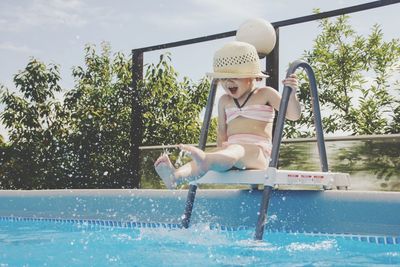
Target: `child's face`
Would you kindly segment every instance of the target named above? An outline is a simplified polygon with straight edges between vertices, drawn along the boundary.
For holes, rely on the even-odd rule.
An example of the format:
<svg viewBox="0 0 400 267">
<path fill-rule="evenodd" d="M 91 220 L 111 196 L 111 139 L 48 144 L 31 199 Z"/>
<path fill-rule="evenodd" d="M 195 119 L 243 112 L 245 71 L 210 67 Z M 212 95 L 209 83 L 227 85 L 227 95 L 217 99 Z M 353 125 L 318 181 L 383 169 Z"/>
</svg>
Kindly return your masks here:
<svg viewBox="0 0 400 267">
<path fill-rule="evenodd" d="M 220 82 L 224 90 L 231 96 L 236 99 L 237 99 L 241 98 L 244 94 L 251 90 L 253 86 L 253 83 L 251 78 L 230 78 L 228 79 L 220 79 Z"/>
</svg>

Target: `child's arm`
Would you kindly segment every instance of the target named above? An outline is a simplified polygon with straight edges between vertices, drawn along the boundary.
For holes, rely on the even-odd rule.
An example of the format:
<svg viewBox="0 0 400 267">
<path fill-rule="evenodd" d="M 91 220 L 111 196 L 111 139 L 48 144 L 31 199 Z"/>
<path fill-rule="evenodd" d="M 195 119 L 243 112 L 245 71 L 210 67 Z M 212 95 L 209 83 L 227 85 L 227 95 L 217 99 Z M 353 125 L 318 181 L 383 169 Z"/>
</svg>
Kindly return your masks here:
<svg viewBox="0 0 400 267">
<path fill-rule="evenodd" d="M 219 100 L 218 107 L 218 119 L 217 138 L 217 145 L 218 147 L 222 147 L 223 142 L 227 141 L 227 127 L 226 120 L 225 107 L 227 100 L 228 96 L 227 95 L 223 95 Z"/>
<path fill-rule="evenodd" d="M 286 114 L 286 118 L 290 120 L 297 120 L 300 118 L 301 114 L 301 106 L 297 98 L 296 92 L 298 88 L 298 84 L 296 75 L 292 74 L 287 78 L 282 81 L 285 86 L 290 86 L 292 89 L 292 91 L 289 98 L 289 101 Z M 281 100 L 281 95 L 275 90 L 269 87 L 268 87 L 266 91 L 267 95 L 268 103 L 274 108 L 279 111 L 279 108 Z"/>
</svg>

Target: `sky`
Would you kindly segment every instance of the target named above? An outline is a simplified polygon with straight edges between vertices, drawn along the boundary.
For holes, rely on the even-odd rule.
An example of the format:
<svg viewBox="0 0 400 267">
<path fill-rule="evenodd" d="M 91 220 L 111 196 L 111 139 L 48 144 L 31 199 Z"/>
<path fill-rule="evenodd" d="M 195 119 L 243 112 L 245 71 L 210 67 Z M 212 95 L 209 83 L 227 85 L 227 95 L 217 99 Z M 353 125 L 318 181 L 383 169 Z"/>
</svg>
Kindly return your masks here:
<svg viewBox="0 0 400 267">
<path fill-rule="evenodd" d="M 0 83 L 11 91 L 15 90 L 12 80 L 14 75 L 24 68 L 32 56 L 46 63 L 54 63 L 59 65 L 62 79 L 60 83 L 65 92 L 73 88 L 72 67 L 83 65 L 84 48 L 86 44 L 95 44 L 98 48 L 103 41 L 110 43 L 113 52 L 122 52 L 129 56 L 132 49 L 188 39 L 235 30 L 245 21 L 252 18 L 261 18 L 274 22 L 312 14 L 314 8 L 319 8 L 322 12 L 373 1 L 351 0 L 195 0 L 155 0 L 151 1 L 131 0 L 0 0 Z M 171 52 L 172 64 L 181 76 L 186 76 L 196 81 L 212 70 L 212 59 L 214 51 L 233 38 L 226 38 L 221 40 L 146 53 L 144 57 L 144 63 L 157 62 L 160 53 Z M 311 50 L 314 39 L 320 31 L 317 22 L 309 22 L 280 29 L 280 75 L 282 79 L 289 63 L 301 57 L 305 50 Z M 367 35 L 370 31 L 372 26 L 377 23 L 381 25 L 386 39 L 399 38 L 400 34 L 397 24 L 400 4 L 389 6 L 351 14 L 350 21 L 358 33 Z M 8 138 L 4 126 L 0 124 L 0 134 Z M 0 111 L 4 108 L 0 105 Z"/>
</svg>

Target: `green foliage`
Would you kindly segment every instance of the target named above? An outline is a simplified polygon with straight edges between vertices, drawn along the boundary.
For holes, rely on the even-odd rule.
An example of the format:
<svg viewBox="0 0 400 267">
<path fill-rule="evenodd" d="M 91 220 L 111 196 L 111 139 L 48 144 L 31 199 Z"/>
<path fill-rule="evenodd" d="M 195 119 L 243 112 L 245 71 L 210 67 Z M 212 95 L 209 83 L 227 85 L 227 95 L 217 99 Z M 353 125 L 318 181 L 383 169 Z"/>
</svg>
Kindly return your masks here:
<svg viewBox="0 0 400 267">
<path fill-rule="evenodd" d="M 109 44 L 102 44 L 100 53 L 96 52 L 96 47 L 88 45 L 85 49 L 85 65 L 73 68 L 73 75 L 75 82 L 74 88 L 65 94 L 63 101 L 56 99 L 55 95 L 60 91 L 58 66 L 51 64 L 47 66 L 35 59 L 31 60 L 25 69 L 14 77 L 16 87 L 20 94 L 10 92 L 2 86 L 0 102 L 6 106 L 0 117 L 10 133 L 10 143 L 0 146 L 0 188 L 8 189 L 83 188 L 122 188 L 129 184 L 129 157 L 132 95 L 131 82 L 131 59 L 120 53 L 112 54 Z M 196 85 L 185 77 L 181 83 L 167 56 L 162 56 L 159 63 L 148 65 L 141 93 L 145 113 L 143 118 L 144 132 L 142 145 L 160 144 L 197 143 L 200 130 L 200 113 L 206 101 L 209 83 L 204 80 Z M 152 154 L 142 153 L 142 175 L 147 178 L 152 177 L 152 186 L 160 186 L 160 179 L 155 176 L 152 165 L 156 156 Z M 215 132 L 215 124 L 210 132 Z"/>
<path fill-rule="evenodd" d="M 210 83 L 206 80 L 201 80 L 199 84 L 195 84 L 185 77 L 182 82 L 178 80 L 178 74 L 170 64 L 171 57 L 167 54 L 160 56 L 160 61 L 156 64 L 149 65 L 145 74 L 142 95 L 144 107 L 144 122 L 143 145 L 176 144 L 182 143 L 189 144 L 198 144 L 201 127 L 200 113 L 206 104 Z M 154 169 L 154 160 L 160 155 L 160 151 L 152 152 L 144 151 L 141 163 L 141 177 L 146 177 L 147 184 L 142 185 L 145 187 L 161 187 L 160 180 Z M 214 120 L 210 127 L 208 141 L 212 142 L 216 140 L 216 121 Z M 173 156 L 172 157 L 176 156 L 176 152 Z"/>
<path fill-rule="evenodd" d="M 40 188 L 42 183 L 49 178 L 49 172 L 52 177 L 57 177 L 61 170 L 64 160 L 61 152 L 65 142 L 59 142 L 66 133 L 63 118 L 65 113 L 60 102 L 55 99 L 55 93 L 61 91 L 58 81 L 60 79 L 57 65 L 51 65 L 47 68 L 44 64 L 32 58 L 25 70 L 15 75 L 14 80 L 16 87 L 23 95 L 12 93 L 2 86 L 0 101 L 6 106 L 1 116 L 1 120 L 9 130 L 10 136 L 10 144 L 2 148 L 2 158 L 0 186 L 7 188 L 21 189 Z M 48 180 L 48 186 L 54 185 L 55 180 Z"/>
<path fill-rule="evenodd" d="M 69 170 L 71 172 L 69 176 L 75 180 L 70 183 L 81 188 L 87 187 L 92 188 L 100 187 L 115 188 L 123 187 L 129 178 L 129 168 L 128 164 L 129 146 L 130 112 L 130 96 L 129 87 L 131 80 L 131 61 L 121 53 L 112 54 L 109 45 L 103 43 L 101 52 L 97 54 L 94 46 L 85 46 L 85 66 L 73 68 L 73 76 L 75 80 L 75 88 L 66 94 L 64 107 L 68 114 L 69 129 L 68 142 L 70 146 L 69 160 L 72 164 Z"/>
<path fill-rule="evenodd" d="M 200 113 L 205 106 L 207 101 L 208 92 L 210 85 L 206 79 L 202 80 L 199 84 L 195 84 L 185 77 L 181 83 L 178 79 L 178 74 L 171 65 L 169 54 L 160 56 L 160 61 L 156 64 L 150 64 L 145 75 L 143 90 L 143 96 L 145 109 L 144 112 L 144 131 L 143 145 L 171 144 L 186 143 L 192 144 L 197 143 L 199 139 L 201 126 Z"/>
<path fill-rule="evenodd" d="M 396 69 L 400 60 L 400 42 L 397 38 L 390 41 L 384 41 L 382 31 L 378 25 L 374 25 L 370 34 L 366 37 L 357 34 L 348 23 L 348 16 L 340 16 L 334 21 L 324 19 L 320 21 L 321 32 L 315 40 L 313 50 L 305 52 L 305 60 L 311 64 L 315 72 L 319 90 L 319 96 L 322 108 L 324 130 L 328 133 L 343 132 L 354 135 L 371 134 L 399 133 L 399 100 L 394 92 L 399 88 L 399 83 L 393 83 L 393 79 L 400 73 Z M 303 115 L 299 123 L 291 123 L 286 132 L 287 136 L 293 137 L 308 136 L 314 135 L 314 130 L 308 131 L 313 126 L 308 84 L 305 76 L 302 72 L 299 77 L 307 82 L 301 84 L 299 97 L 304 106 Z"/>
</svg>

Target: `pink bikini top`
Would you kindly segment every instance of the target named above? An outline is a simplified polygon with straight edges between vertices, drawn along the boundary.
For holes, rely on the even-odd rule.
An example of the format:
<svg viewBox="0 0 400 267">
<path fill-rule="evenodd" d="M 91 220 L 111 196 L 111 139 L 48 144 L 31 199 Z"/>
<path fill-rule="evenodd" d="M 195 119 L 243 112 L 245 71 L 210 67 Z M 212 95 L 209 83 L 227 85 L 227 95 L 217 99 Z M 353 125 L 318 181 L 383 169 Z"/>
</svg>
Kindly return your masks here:
<svg viewBox="0 0 400 267">
<path fill-rule="evenodd" d="M 250 105 L 240 108 L 234 107 L 225 109 L 226 115 L 226 123 L 228 123 L 234 119 L 240 116 L 251 119 L 263 121 L 268 122 L 272 122 L 274 118 L 275 115 L 274 110 L 271 106 L 267 105 Z"/>
<path fill-rule="evenodd" d="M 253 93 L 255 91 L 251 91 L 242 105 L 240 105 L 236 98 L 234 101 L 237 107 L 225 108 L 226 118 L 226 123 L 228 123 L 234 119 L 240 116 L 251 119 L 263 121 L 268 122 L 272 122 L 274 118 L 275 114 L 274 110 L 271 106 L 267 105 L 253 105 L 245 106 L 245 105 Z"/>
</svg>

